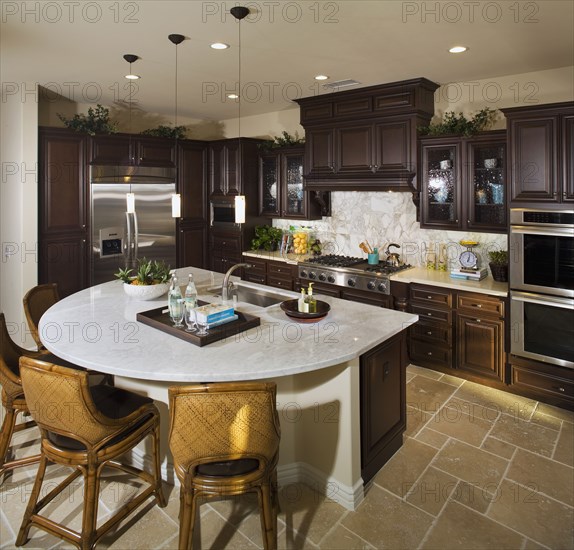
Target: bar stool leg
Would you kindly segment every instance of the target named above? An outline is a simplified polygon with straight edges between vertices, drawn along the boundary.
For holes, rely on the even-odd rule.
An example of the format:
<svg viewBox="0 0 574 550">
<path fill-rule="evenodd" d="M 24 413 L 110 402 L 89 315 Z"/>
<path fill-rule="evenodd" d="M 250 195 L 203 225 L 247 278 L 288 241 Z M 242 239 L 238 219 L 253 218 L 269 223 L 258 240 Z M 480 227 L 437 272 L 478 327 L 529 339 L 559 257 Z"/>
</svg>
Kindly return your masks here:
<svg viewBox="0 0 574 550">
<path fill-rule="evenodd" d="M 84 473 L 84 498 L 82 522 L 81 541 L 82 550 L 90 550 L 94 545 L 96 534 L 99 488 L 99 476 L 98 468 L 90 463 Z"/>
<path fill-rule="evenodd" d="M 2 425 L 0 437 L 0 475 L 4 469 L 4 465 L 7 461 L 7 457 L 11 440 L 13 435 L 17 415 L 14 409 L 10 407 L 11 408 L 5 408 L 5 417 Z"/>
<path fill-rule="evenodd" d="M 167 504 L 163 490 L 162 483 L 160 459 L 160 450 L 159 446 L 160 438 L 160 430 L 159 419 L 153 431 L 152 438 L 154 469 L 156 487 L 155 488 L 155 493 L 157 498 L 158 506 L 162 508 L 166 506 Z"/>
<path fill-rule="evenodd" d="M 183 485 L 180 488 L 180 515 L 179 519 L 180 523 L 179 536 L 179 550 L 187 550 L 191 548 L 192 538 L 192 525 L 193 521 L 192 516 L 193 498 L 190 492 L 185 489 Z"/>
<path fill-rule="evenodd" d="M 23 519 L 16 541 L 16 546 L 23 546 L 28 540 L 28 533 L 31 526 L 31 517 L 37 512 L 36 507 L 40 493 L 48 461 L 46 457 L 42 454 L 40 461 L 35 481 Z"/>
</svg>

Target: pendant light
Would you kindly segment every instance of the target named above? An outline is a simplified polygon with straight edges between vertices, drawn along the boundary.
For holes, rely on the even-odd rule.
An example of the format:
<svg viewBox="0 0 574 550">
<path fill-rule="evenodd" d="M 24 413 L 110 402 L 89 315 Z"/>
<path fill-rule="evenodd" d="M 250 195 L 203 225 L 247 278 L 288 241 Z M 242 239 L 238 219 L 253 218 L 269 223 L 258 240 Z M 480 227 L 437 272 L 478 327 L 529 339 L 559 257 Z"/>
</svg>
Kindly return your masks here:
<svg viewBox="0 0 574 550">
<path fill-rule="evenodd" d="M 251 11 L 246 7 L 240 6 L 236 6 L 230 9 L 230 13 L 238 22 L 238 99 L 238 138 L 241 138 L 241 61 L 241 20 L 245 18 Z M 245 223 L 246 209 L 246 199 L 244 195 L 239 195 L 235 197 L 235 223 L 240 224 Z M 239 177 L 242 178 L 242 156 L 240 153 L 239 158 Z"/>
<path fill-rule="evenodd" d="M 126 54 L 122 57 L 129 63 L 129 73 L 125 77 L 126 79 L 131 80 L 139 79 L 140 77 L 134 74 L 132 70 L 132 64 L 140 58 L 136 55 L 132 54 Z M 135 196 L 131 188 L 131 178 L 130 180 L 130 191 L 126 195 L 126 212 L 129 214 L 135 214 Z M 132 85 L 130 81 L 129 88 L 129 127 L 130 141 L 131 143 L 132 123 Z"/>
<path fill-rule="evenodd" d="M 177 46 L 185 40 L 185 36 L 180 34 L 171 34 L 167 37 L 175 46 L 176 53 L 175 54 L 175 99 L 174 130 L 177 126 L 178 100 L 178 61 Z M 181 218 L 181 195 L 178 193 L 173 193 L 171 199 L 172 213 L 172 217 L 177 218 Z"/>
</svg>

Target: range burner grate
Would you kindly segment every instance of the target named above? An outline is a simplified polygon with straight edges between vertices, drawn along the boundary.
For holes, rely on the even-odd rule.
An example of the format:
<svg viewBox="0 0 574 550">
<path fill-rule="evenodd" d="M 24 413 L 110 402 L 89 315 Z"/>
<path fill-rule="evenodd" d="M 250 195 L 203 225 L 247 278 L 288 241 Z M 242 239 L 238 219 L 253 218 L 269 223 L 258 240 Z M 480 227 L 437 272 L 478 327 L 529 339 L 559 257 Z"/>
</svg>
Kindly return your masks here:
<svg viewBox="0 0 574 550">
<path fill-rule="evenodd" d="M 348 267 L 364 261 L 364 259 L 356 257 L 338 255 L 330 254 L 331 255 L 320 256 L 309 258 L 306 263 L 310 263 L 318 265 L 328 266 L 333 267 Z"/>
<path fill-rule="evenodd" d="M 374 273 L 391 274 L 411 268 L 411 264 L 405 264 L 398 266 L 392 266 L 383 262 L 378 265 L 368 265 L 364 270 L 365 272 Z"/>
</svg>

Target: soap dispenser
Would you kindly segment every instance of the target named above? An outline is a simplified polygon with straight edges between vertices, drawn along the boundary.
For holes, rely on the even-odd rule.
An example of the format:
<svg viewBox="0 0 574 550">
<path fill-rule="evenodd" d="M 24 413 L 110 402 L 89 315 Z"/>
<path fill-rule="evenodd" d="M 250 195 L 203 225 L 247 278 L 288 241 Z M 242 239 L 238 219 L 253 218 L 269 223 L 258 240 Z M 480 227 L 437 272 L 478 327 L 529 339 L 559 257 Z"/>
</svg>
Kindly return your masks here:
<svg viewBox="0 0 574 550">
<path fill-rule="evenodd" d="M 308 313 L 316 313 L 317 311 L 317 301 L 313 295 L 313 291 L 312 287 L 313 283 L 309 283 L 308 290 L 307 302 L 308 306 Z"/>
<path fill-rule="evenodd" d="M 301 288 L 301 295 L 299 299 L 298 300 L 298 312 L 304 313 L 308 312 L 308 308 L 307 299 L 304 288 Z"/>
</svg>

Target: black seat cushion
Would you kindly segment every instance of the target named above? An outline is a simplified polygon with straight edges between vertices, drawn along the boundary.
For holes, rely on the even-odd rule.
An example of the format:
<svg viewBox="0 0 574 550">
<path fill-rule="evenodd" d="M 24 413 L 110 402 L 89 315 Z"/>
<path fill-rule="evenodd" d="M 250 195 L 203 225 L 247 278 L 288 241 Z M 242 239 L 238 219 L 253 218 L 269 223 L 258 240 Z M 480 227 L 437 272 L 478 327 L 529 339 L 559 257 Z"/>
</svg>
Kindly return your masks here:
<svg viewBox="0 0 574 550">
<path fill-rule="evenodd" d="M 116 419 L 120 419 L 127 416 L 145 404 L 153 403 L 152 399 L 132 392 L 115 387 L 102 384 L 96 386 L 90 387 L 90 392 L 97 409 L 103 414 L 109 418 Z M 56 446 L 62 449 L 75 450 L 81 451 L 86 450 L 85 445 L 78 440 L 62 435 L 51 432 L 48 432 L 48 439 Z M 128 434 L 134 431 L 146 421 L 147 421 L 150 415 L 146 415 L 129 430 L 121 433 L 110 441 L 107 446 L 115 444 Z"/>
<path fill-rule="evenodd" d="M 248 458 L 246 459 L 242 459 L 218 462 L 207 463 L 198 465 L 196 470 L 198 474 L 203 475 L 217 477 L 227 477 L 241 475 L 249 473 L 257 469 L 259 465 L 259 460 Z"/>
</svg>

